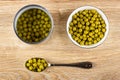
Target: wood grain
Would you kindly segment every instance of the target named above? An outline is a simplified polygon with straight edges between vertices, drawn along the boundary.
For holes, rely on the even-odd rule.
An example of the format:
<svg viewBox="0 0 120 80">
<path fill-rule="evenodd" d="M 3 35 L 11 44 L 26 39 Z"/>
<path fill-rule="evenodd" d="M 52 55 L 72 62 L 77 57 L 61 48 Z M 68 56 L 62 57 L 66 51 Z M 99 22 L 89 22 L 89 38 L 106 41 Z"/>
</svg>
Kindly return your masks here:
<svg viewBox="0 0 120 80">
<path fill-rule="evenodd" d="M 1 35 L 0 42 L 0 80 L 120 80 L 120 27 L 120 0 L 103 0 L 105 1 L 97 0 L 0 0 L 0 37 Z M 103 10 L 109 20 L 110 28 L 110 30 L 107 38 L 104 42 L 104 43 L 97 47 L 92 49 L 84 49 L 77 46 L 72 43 L 69 39 L 66 33 L 66 22 L 68 17 L 73 10 L 79 7 L 86 5 L 91 5 L 99 8 Z M 50 38 L 42 43 L 41 44 L 31 45 L 26 44 L 19 40 L 15 34 L 13 28 L 13 20 L 16 13 L 19 9 L 28 4 L 38 4 L 43 6 L 47 8 L 53 16 L 55 25 L 53 32 Z M 26 69 L 24 65 L 25 61 L 30 58 L 32 58 L 33 57 L 41 57 L 45 58 L 48 62 L 53 63 L 69 63 L 85 61 L 91 61 L 95 64 L 94 65 L 93 69 L 91 69 L 87 70 L 78 68 L 62 67 L 50 67 L 44 71 L 40 73 L 31 72 Z"/>
</svg>

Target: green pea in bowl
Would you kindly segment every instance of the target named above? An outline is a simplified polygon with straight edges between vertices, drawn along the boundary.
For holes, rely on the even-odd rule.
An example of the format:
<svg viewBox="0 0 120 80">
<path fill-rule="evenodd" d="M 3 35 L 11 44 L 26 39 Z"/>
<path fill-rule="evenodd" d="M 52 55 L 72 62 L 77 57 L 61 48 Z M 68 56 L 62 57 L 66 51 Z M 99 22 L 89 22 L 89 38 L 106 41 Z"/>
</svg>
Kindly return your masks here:
<svg viewBox="0 0 120 80">
<path fill-rule="evenodd" d="M 50 35 L 53 29 L 53 25 L 54 25 L 52 16 L 51 15 L 48 10 L 41 6 L 37 5 L 28 5 L 26 6 L 25 6 L 18 11 L 14 19 L 13 26 L 14 26 L 14 30 L 19 39 L 26 43 L 32 44 L 39 43 L 47 39 Z"/>
<path fill-rule="evenodd" d="M 109 29 L 109 25 L 108 20 L 104 13 L 99 9 L 95 7 L 89 6 L 85 6 L 81 7 L 75 10 L 71 13 L 69 17 L 66 25 L 68 26 L 66 28 L 68 36 L 73 43 L 80 47 L 85 48 L 91 48 L 96 47 L 101 44 L 103 43 L 103 42 L 106 38 L 108 34 Z"/>
</svg>

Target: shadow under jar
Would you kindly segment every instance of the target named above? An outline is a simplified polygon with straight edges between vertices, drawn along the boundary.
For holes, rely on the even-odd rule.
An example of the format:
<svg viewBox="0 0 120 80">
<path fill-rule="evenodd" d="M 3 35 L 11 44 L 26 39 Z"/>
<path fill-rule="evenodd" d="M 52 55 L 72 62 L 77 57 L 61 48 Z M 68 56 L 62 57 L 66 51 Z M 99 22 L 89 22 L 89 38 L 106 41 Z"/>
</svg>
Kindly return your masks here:
<svg viewBox="0 0 120 80">
<path fill-rule="evenodd" d="M 51 15 L 44 7 L 37 5 L 29 5 L 25 6 L 18 11 L 14 19 L 14 24 L 13 22 L 14 30 L 16 34 L 19 38 L 20 39 L 24 42 L 26 43 L 33 44 L 41 42 L 47 39 L 50 35 L 52 31 L 53 27 L 53 19 Z"/>
</svg>

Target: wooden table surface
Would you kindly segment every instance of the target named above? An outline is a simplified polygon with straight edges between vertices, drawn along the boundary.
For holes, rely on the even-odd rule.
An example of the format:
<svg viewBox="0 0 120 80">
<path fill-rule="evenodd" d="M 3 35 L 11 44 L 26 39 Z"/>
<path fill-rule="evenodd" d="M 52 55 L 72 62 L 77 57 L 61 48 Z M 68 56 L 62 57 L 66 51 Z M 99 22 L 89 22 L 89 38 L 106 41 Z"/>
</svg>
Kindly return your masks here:
<svg viewBox="0 0 120 80">
<path fill-rule="evenodd" d="M 120 0 L 0 0 L 0 37 L 1 35 L 0 42 L 0 80 L 120 80 Z M 66 22 L 68 17 L 73 10 L 77 8 L 85 5 L 89 5 L 94 6 L 101 9 L 106 15 L 109 21 L 110 29 L 108 36 L 104 43 L 99 46 L 95 48 L 89 49 L 84 49 L 77 46 L 72 43 L 69 39 L 66 33 Z M 15 34 L 14 30 L 13 29 L 13 20 L 16 13 L 19 9 L 28 4 L 37 4 L 43 6 L 49 10 L 53 17 L 55 25 L 53 32 L 50 38 L 42 43 L 41 44 L 29 45 L 24 43 L 20 40 L 18 38 Z M 41 57 L 45 58 L 48 62 L 53 63 L 69 63 L 85 61 L 89 61 L 93 62 L 94 66 L 92 69 L 87 70 L 79 68 L 65 67 L 50 67 L 48 68 L 44 71 L 40 73 L 37 73 L 29 71 L 25 68 L 24 64 L 27 59 L 31 58 L 33 57 Z"/>
</svg>

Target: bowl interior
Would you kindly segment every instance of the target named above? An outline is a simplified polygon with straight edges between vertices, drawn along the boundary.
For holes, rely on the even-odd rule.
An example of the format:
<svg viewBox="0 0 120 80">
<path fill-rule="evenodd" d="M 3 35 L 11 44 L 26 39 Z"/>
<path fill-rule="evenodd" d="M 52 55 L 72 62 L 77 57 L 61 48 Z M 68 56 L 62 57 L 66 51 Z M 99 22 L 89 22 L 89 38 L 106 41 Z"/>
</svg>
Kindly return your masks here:
<svg viewBox="0 0 120 80">
<path fill-rule="evenodd" d="M 71 13 L 68 19 L 67 24 L 67 33 L 70 39 L 70 41 L 71 39 L 73 43 L 83 48 L 92 48 L 97 46 L 101 44 L 102 44 L 102 43 L 106 38 L 108 34 L 109 29 L 109 25 L 108 20 L 104 13 L 99 9 L 95 7 L 89 6 L 84 6 L 79 8 L 78 8 Z M 74 41 L 72 37 L 69 33 L 69 25 L 72 20 L 72 16 L 79 11 L 86 10 L 84 9 L 92 10 L 90 9 L 95 9 L 102 17 L 105 22 L 106 26 L 106 31 L 104 36 L 99 42 L 95 44 L 89 45 L 85 46 L 87 45 L 82 45 L 78 44 L 75 40 Z"/>
<path fill-rule="evenodd" d="M 54 24 L 53 19 L 50 13 L 48 12 L 50 11 L 46 11 L 48 10 L 43 7 L 38 5 L 28 5 L 26 6 L 25 6 L 18 11 L 14 19 L 14 20 L 13 24 L 14 28 L 16 34 L 19 38 L 20 39 L 24 42 L 26 43 L 33 44 L 41 42 L 45 40 L 49 37 L 52 32 L 53 28 L 54 25 L 52 24 Z M 18 35 L 16 25 L 17 27 L 17 21 L 21 14 L 30 9 L 34 9 L 33 8 L 39 9 L 43 11 L 50 17 L 52 27 L 51 25 L 51 29 L 48 36 L 42 40 L 41 40 L 38 42 L 31 42 L 33 43 L 26 42 L 19 37 Z"/>
</svg>

